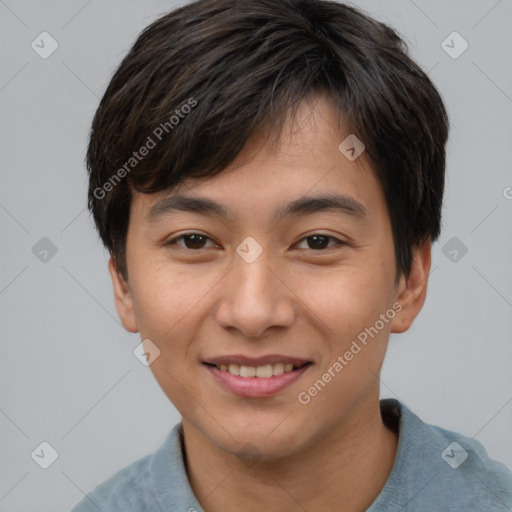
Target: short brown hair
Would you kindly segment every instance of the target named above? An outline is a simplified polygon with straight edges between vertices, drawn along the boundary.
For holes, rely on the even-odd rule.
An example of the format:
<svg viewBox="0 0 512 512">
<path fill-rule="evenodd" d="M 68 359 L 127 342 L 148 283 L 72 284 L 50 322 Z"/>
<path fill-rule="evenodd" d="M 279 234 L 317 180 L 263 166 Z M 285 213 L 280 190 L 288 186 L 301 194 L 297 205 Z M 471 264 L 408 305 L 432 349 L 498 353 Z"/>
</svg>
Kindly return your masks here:
<svg viewBox="0 0 512 512">
<path fill-rule="evenodd" d="M 113 256 L 119 271 L 127 278 L 125 249 L 132 188 L 143 193 L 153 193 L 169 189 L 189 178 L 203 178 L 219 174 L 230 164 L 255 132 L 262 129 L 279 134 L 286 118 L 303 99 L 320 90 L 328 90 L 346 127 L 362 141 L 383 189 L 390 214 L 396 257 L 397 275 L 410 273 L 413 249 L 429 239 L 435 241 L 440 234 L 448 119 L 442 99 L 426 73 L 408 57 L 406 44 L 392 28 L 345 4 L 326 0 L 197 0 L 161 17 L 144 29 L 117 69 L 106 90 L 93 120 L 87 155 L 89 176 L 89 206 L 102 241 Z M 149 143 L 150 137 L 156 145 L 141 158 L 135 158 L 134 153 Z M 157 144 L 155 133 L 163 135 Z"/>
</svg>

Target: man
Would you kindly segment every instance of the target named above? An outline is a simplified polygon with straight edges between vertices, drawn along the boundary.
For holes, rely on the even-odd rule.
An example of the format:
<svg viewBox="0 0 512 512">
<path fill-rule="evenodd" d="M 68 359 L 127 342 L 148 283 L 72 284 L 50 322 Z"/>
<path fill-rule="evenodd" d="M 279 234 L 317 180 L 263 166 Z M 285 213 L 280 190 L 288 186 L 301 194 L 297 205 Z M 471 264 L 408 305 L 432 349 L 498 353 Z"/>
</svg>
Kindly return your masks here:
<svg viewBox="0 0 512 512">
<path fill-rule="evenodd" d="M 127 467 L 96 488 L 73 511 L 285 511 L 512 510 L 512 475 L 504 465 L 490 459 L 478 441 L 424 423 L 396 399 L 379 401 L 379 376 L 390 333 L 404 333 L 412 324 L 425 302 L 432 247 L 440 232 L 448 119 L 441 97 L 425 73 L 407 56 L 405 44 L 391 28 L 344 4 L 321 0 L 200 0 L 164 15 L 144 30 L 112 78 L 93 121 L 87 160 L 90 174 L 89 205 L 101 237 L 111 255 L 109 265 L 118 313 L 126 330 L 140 333 L 153 375 L 182 417 L 159 450 Z"/>
</svg>

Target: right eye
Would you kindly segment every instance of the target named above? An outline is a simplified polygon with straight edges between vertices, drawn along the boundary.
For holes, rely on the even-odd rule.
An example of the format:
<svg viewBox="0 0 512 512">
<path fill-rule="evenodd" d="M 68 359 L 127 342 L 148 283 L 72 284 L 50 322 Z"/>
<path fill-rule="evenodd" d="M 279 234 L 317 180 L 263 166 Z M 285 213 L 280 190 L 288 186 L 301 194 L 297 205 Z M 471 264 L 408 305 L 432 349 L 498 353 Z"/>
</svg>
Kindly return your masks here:
<svg viewBox="0 0 512 512">
<path fill-rule="evenodd" d="M 205 235 L 198 233 L 185 233 L 166 242 L 165 246 L 177 245 L 186 249 L 194 250 L 198 250 L 205 249 L 204 244 L 206 240 L 212 240 Z M 183 239 L 184 245 L 177 243 L 178 241 Z M 216 244 L 215 247 L 219 247 Z"/>
</svg>

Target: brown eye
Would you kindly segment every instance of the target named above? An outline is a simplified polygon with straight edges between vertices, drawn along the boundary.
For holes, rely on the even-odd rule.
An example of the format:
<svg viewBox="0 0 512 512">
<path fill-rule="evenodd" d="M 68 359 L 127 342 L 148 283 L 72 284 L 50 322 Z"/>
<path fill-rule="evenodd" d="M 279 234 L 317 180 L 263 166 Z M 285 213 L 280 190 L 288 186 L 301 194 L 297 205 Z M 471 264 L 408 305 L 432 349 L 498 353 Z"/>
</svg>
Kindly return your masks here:
<svg viewBox="0 0 512 512">
<path fill-rule="evenodd" d="M 173 245 L 178 245 L 187 249 L 196 250 L 205 249 L 205 241 L 210 240 L 207 236 L 197 233 L 190 233 L 188 234 L 184 234 L 171 240 L 164 245 L 168 246 Z M 184 241 L 184 245 L 177 243 L 179 239 Z"/>
<path fill-rule="evenodd" d="M 183 238 L 185 242 L 185 246 L 190 249 L 199 249 L 203 248 L 206 238 L 206 237 L 197 234 L 193 234 L 191 235 L 185 235 Z"/>
<path fill-rule="evenodd" d="M 326 247 L 327 247 L 328 243 L 330 237 L 322 235 L 314 235 L 312 236 L 307 238 L 310 248 L 315 249 L 322 249 Z"/>
<path fill-rule="evenodd" d="M 338 245 L 345 245 L 343 242 L 331 236 L 319 234 L 316 234 L 303 238 L 300 243 L 306 241 L 308 246 L 307 249 L 320 250 L 328 248 L 333 247 L 333 245 L 328 245 L 330 240 L 334 241 L 338 243 Z"/>
</svg>

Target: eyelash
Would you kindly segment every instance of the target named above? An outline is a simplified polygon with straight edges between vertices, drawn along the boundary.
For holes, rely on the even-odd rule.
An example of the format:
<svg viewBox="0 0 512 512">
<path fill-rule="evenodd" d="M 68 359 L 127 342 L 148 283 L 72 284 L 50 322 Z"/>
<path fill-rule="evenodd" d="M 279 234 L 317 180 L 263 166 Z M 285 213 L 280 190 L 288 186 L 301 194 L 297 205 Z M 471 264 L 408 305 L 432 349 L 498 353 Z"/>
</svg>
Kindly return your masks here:
<svg viewBox="0 0 512 512">
<path fill-rule="evenodd" d="M 198 235 L 206 240 L 212 240 L 204 234 L 193 232 L 183 234 L 168 241 L 163 245 L 167 246 L 178 245 L 177 241 L 193 235 Z M 348 245 L 347 243 L 332 236 L 319 233 L 314 233 L 314 234 L 303 237 L 298 243 L 317 236 L 323 237 L 337 242 L 337 245 L 342 245 L 340 246 Z M 199 252 L 208 248 L 191 249 L 187 247 L 179 246 L 183 249 L 190 251 L 194 251 Z M 320 249 L 307 249 L 317 252 L 321 252 L 334 247 L 335 246 L 330 246 Z"/>
</svg>

